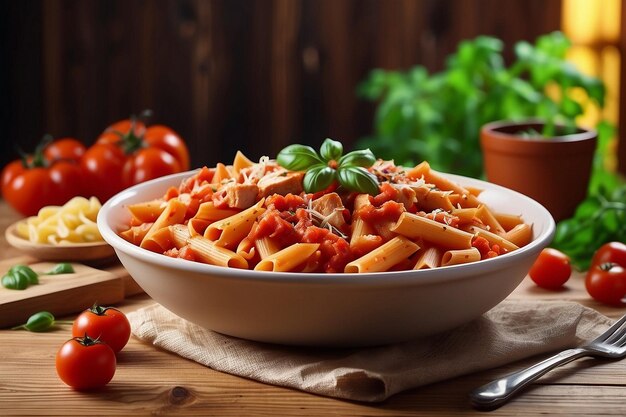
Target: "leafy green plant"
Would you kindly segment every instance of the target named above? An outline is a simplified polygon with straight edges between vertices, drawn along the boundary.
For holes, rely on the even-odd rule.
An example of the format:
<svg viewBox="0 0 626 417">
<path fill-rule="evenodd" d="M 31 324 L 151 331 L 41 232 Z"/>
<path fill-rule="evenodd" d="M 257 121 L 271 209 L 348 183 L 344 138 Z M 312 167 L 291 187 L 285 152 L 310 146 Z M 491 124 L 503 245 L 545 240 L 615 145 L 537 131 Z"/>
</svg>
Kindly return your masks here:
<svg viewBox="0 0 626 417">
<path fill-rule="evenodd" d="M 577 208 L 575 214 L 572 218 L 559 222 L 556 234 L 551 246 L 563 251 L 570 257 L 573 264 L 580 270 L 586 270 L 589 266 L 594 253 L 602 244 L 613 241 L 626 242 L 626 183 L 622 183 L 611 189 L 601 187 L 595 192 L 590 194 Z"/>
<path fill-rule="evenodd" d="M 534 44 L 522 40 L 514 45 L 515 59 L 508 67 L 503 57 L 503 43 L 496 38 L 483 36 L 461 42 L 456 52 L 449 56 L 443 71 L 431 74 L 421 65 L 405 71 L 374 70 L 358 88 L 358 94 L 365 99 L 377 102 L 373 135 L 357 142 L 357 148 L 370 148 L 379 157 L 410 165 L 425 159 L 436 169 L 477 177 L 482 175 L 482 160 L 479 143 L 479 133 L 481 125 L 496 120 L 520 120 L 532 117 L 545 120 L 545 128 L 541 133 L 544 138 L 575 131 L 577 117 L 583 113 L 587 105 L 604 106 L 605 89 L 601 80 L 583 74 L 564 58 L 571 43 L 560 31 L 538 37 Z"/>
</svg>

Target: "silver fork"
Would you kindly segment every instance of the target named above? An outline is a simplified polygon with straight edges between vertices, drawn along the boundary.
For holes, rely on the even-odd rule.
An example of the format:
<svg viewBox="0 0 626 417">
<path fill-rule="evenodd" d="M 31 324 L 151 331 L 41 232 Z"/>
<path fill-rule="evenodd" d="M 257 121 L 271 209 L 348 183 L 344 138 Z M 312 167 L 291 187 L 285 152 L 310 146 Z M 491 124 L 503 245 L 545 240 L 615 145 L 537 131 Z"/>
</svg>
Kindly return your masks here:
<svg viewBox="0 0 626 417">
<path fill-rule="evenodd" d="M 551 370 L 559 366 L 570 362 L 576 359 L 587 356 L 600 357 L 612 359 L 618 359 L 626 356 L 626 315 L 617 321 L 601 335 L 586 345 L 576 348 L 563 351 L 541 362 L 493 381 L 474 390 L 470 395 L 471 404 L 476 408 L 483 410 L 491 410 L 497 408 L 505 403 L 510 399 L 522 388 Z"/>
</svg>

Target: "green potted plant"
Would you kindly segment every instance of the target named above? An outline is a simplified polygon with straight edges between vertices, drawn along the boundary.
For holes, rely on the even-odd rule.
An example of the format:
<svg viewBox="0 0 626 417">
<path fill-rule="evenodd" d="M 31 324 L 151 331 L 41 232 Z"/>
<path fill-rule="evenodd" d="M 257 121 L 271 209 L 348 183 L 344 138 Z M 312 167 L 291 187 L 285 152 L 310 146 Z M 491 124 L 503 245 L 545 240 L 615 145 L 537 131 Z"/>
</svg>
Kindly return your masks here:
<svg viewBox="0 0 626 417">
<path fill-rule="evenodd" d="M 515 60 L 507 66 L 502 55 L 503 45 L 500 40 L 484 36 L 461 42 L 456 52 L 449 56 L 443 71 L 431 75 L 420 65 L 407 71 L 374 70 L 359 87 L 360 96 L 377 102 L 373 135 L 360 141 L 359 146 L 369 147 L 378 155 L 404 163 L 413 163 L 426 158 L 435 169 L 476 177 L 486 174 L 488 180 L 516 189 L 537 199 L 549 208 L 557 220 L 571 215 L 579 202 L 585 197 L 596 141 L 594 131 L 576 127 L 576 118 L 583 113 L 586 105 L 604 106 L 605 88 L 599 79 L 583 74 L 564 58 L 571 42 L 558 31 L 538 38 L 535 44 L 523 41 L 515 43 Z M 518 140 L 528 146 L 521 153 L 531 156 L 518 169 L 511 164 L 523 158 L 506 157 L 504 164 L 493 163 L 492 151 L 507 155 L 514 154 Z M 575 162 L 556 163 L 556 159 L 571 152 L 552 149 L 575 142 Z M 611 130 L 605 122 L 597 127 L 603 143 L 610 139 Z M 531 178 L 538 166 L 557 169 L 559 175 L 547 173 Z M 551 186 L 549 181 L 565 178 L 568 183 Z M 538 162 L 539 156 L 549 154 L 549 162 Z M 511 178 L 526 180 L 524 186 L 518 186 Z M 483 155 L 479 134 L 483 125 Z M 485 139 L 493 129 L 497 138 Z M 546 198 L 554 195 L 558 197 L 555 204 Z M 576 166 L 582 170 L 580 174 L 571 173 Z M 550 150 L 541 150 L 545 144 Z"/>
</svg>

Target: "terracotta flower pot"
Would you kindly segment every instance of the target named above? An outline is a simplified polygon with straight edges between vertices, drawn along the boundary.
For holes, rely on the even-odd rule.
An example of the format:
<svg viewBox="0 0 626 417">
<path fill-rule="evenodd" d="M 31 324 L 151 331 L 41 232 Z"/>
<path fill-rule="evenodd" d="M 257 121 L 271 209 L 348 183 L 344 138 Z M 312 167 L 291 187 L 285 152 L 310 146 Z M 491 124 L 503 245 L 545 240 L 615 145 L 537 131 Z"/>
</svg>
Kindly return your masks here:
<svg viewBox="0 0 626 417">
<path fill-rule="evenodd" d="M 586 196 L 597 139 L 597 132 L 593 130 L 579 129 L 577 133 L 551 138 L 525 138 L 515 134 L 530 129 L 541 132 L 543 125 L 537 121 L 520 122 L 500 121 L 483 126 L 480 136 L 483 153 L 485 173 L 488 181 L 492 182 L 520 192 L 538 201 L 551 212 L 556 221 L 571 217 L 577 206 Z"/>
</svg>

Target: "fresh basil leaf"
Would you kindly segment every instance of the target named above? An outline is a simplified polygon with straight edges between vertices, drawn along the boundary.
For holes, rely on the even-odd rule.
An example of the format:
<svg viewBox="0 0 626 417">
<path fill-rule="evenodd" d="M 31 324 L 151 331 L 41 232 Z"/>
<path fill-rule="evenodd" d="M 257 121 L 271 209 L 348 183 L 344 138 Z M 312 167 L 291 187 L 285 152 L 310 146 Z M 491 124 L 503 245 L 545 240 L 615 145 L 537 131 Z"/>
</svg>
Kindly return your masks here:
<svg viewBox="0 0 626 417">
<path fill-rule="evenodd" d="M 337 171 L 339 181 L 342 186 L 349 190 L 365 193 L 372 195 L 377 195 L 379 192 L 379 184 L 377 178 L 363 167 L 353 166 L 341 166 Z"/>
<path fill-rule="evenodd" d="M 55 321 L 55 317 L 49 312 L 45 311 L 41 311 L 41 312 L 34 314 L 28 319 L 26 324 L 22 327 L 25 329 L 34 332 L 42 332 L 47 330 L 54 325 Z"/>
<path fill-rule="evenodd" d="M 338 164 L 340 167 L 351 166 L 369 167 L 373 165 L 376 160 L 375 156 L 369 148 L 364 150 L 359 150 L 353 151 L 345 155 L 339 159 Z"/>
<path fill-rule="evenodd" d="M 279 152 L 276 160 L 279 165 L 287 169 L 295 171 L 301 171 L 307 169 L 313 165 L 323 163 L 323 162 L 319 157 L 314 149 L 309 146 L 294 144 L 286 147 Z"/>
<path fill-rule="evenodd" d="M 13 273 L 8 273 L 3 276 L 1 282 L 4 287 L 8 289 L 21 290 L 26 289 L 29 285 L 28 278 L 22 275 Z"/>
<path fill-rule="evenodd" d="M 45 274 L 50 275 L 65 274 L 74 273 L 75 271 L 71 263 L 60 263 L 56 265 L 54 265 L 56 266 Z"/>
<path fill-rule="evenodd" d="M 303 180 L 303 187 L 306 192 L 311 193 L 317 192 L 325 189 L 330 186 L 335 179 L 336 175 L 336 171 L 326 165 L 318 164 L 308 169 Z"/>
<path fill-rule="evenodd" d="M 343 151 L 343 145 L 339 142 L 333 140 L 327 137 L 322 144 L 320 150 L 320 154 L 322 158 L 326 161 L 337 160 L 342 157 Z"/>
</svg>

